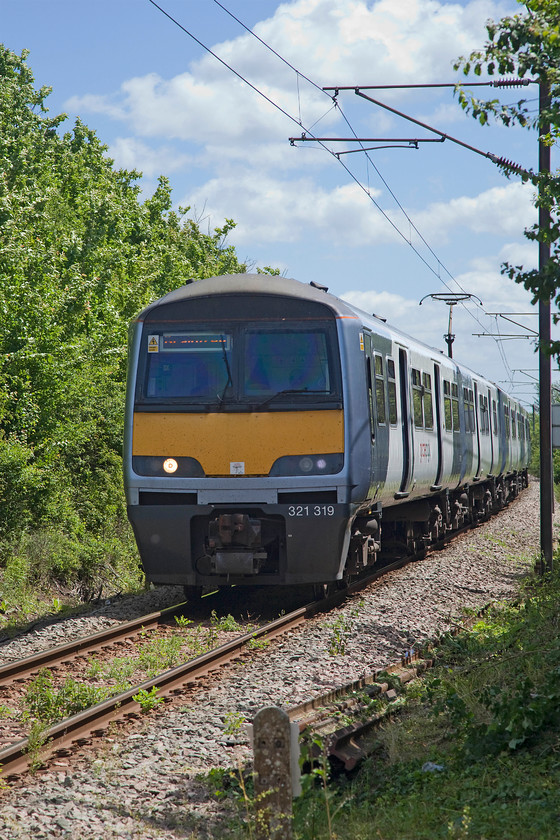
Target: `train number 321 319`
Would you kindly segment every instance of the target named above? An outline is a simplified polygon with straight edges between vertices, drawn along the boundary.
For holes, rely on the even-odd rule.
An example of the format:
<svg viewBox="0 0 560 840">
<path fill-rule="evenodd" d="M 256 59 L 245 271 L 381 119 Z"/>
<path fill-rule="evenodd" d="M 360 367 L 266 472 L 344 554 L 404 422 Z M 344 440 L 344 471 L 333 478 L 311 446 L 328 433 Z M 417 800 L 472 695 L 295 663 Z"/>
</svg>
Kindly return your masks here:
<svg viewBox="0 0 560 840">
<path fill-rule="evenodd" d="M 335 505 L 292 505 L 288 507 L 288 515 L 291 517 L 307 517 L 334 516 L 335 512 Z"/>
</svg>

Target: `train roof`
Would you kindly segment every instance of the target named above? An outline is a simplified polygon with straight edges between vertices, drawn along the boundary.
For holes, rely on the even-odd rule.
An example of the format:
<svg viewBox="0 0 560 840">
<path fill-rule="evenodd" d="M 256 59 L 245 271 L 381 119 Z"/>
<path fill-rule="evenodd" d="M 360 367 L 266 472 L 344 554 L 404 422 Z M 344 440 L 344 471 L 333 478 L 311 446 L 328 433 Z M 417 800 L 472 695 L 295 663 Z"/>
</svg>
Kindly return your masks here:
<svg viewBox="0 0 560 840">
<path fill-rule="evenodd" d="M 265 294 L 294 297 L 306 300 L 314 300 L 329 307 L 337 314 L 353 314 L 353 307 L 328 292 L 327 288 L 316 284 L 306 284 L 294 279 L 274 275 L 245 273 L 215 276 L 187 282 L 184 286 L 172 291 L 154 302 L 141 312 L 138 317 L 141 321 L 147 313 L 157 306 L 186 300 L 190 298 L 228 294 Z"/>
</svg>

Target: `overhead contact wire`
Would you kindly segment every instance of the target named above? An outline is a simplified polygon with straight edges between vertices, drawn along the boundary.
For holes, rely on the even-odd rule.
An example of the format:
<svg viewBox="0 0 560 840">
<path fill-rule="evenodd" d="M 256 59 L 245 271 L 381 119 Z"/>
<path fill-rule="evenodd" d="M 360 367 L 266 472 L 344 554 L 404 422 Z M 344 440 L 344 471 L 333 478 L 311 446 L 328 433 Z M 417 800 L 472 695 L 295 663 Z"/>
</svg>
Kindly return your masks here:
<svg viewBox="0 0 560 840">
<path fill-rule="evenodd" d="M 298 79 L 298 103 L 299 101 L 299 77 L 303 78 L 316 89 L 333 101 L 352 134 L 358 141 L 358 136 L 348 118 L 340 106 L 336 96 L 332 96 L 310 78 L 303 73 L 280 54 L 218 0 L 212 0 L 219 7 L 268 50 L 293 71 Z M 415 224 L 367 151 L 360 140 L 359 142 L 364 154 L 381 181 L 415 232 L 437 263 L 462 292 L 467 292 L 439 258 Z M 412 243 L 397 227 L 393 225 L 404 240 L 422 260 L 448 291 L 452 292 L 452 290 L 439 273 L 435 271 L 419 253 Z M 358 183 L 384 217 L 393 224 L 378 204 L 374 201 L 369 189 L 369 182 L 366 190 L 352 174 L 353 180 Z M 464 308 L 481 328 L 484 328 L 483 324 L 465 304 L 461 303 Z M 340 158 L 318 140 L 317 142 L 341 163 Z M 311 134 L 311 129 L 324 117 L 320 117 L 307 132 Z M 350 173 L 349 169 L 345 166 L 346 171 Z M 487 314 L 481 305 L 482 311 Z M 299 124 L 301 125 L 301 113 Z M 476 307 L 480 305 L 475 302 Z"/>
<path fill-rule="evenodd" d="M 451 289 L 441 276 L 399 228 L 361 182 L 341 159 L 321 141 L 316 139 L 310 129 L 306 129 L 302 122 L 288 112 L 235 69 L 205 44 L 154 0 L 148 1 L 205 51 L 212 56 L 227 69 L 292 122 L 305 130 L 324 150 L 337 159 L 348 175 L 369 199 L 399 236 L 412 250 L 431 273 L 451 292 Z M 234 15 L 218 0 L 212 0 L 251 35 L 298 75 L 331 99 L 356 139 L 357 135 L 335 97 L 331 96 L 312 80 L 298 70 Z M 461 290 L 465 291 L 456 279 L 440 260 L 419 231 L 367 152 L 363 150 L 372 166 L 400 209 L 438 264 Z M 484 328 L 480 320 L 462 303 L 464 308 L 480 327 Z"/>
</svg>

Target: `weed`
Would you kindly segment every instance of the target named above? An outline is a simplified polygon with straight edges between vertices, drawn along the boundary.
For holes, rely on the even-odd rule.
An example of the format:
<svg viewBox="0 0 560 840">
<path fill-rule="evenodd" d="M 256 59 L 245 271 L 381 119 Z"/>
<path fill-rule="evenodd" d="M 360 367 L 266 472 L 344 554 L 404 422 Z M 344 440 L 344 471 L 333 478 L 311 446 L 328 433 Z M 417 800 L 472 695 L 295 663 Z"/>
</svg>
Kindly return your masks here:
<svg viewBox="0 0 560 840">
<path fill-rule="evenodd" d="M 135 695 L 133 695 L 133 699 L 140 704 L 142 713 L 146 714 L 153 710 L 155 707 L 163 702 L 163 698 L 157 696 L 159 689 L 155 686 L 149 691 L 142 689 Z"/>
<path fill-rule="evenodd" d="M 29 770 L 31 774 L 35 773 L 43 764 L 42 753 L 43 755 L 43 747 L 48 743 L 47 730 L 44 721 L 36 719 L 32 722 L 28 736 L 27 751 L 29 759 Z"/>
<path fill-rule="evenodd" d="M 259 639 L 254 637 L 249 640 L 247 647 L 252 650 L 260 650 L 265 649 L 270 646 L 270 641 L 266 639 Z"/>
<path fill-rule="evenodd" d="M 192 620 L 183 615 L 179 616 L 174 616 L 176 624 L 179 628 L 184 629 L 193 623 Z"/>
<path fill-rule="evenodd" d="M 107 664 L 104 669 L 104 673 L 107 678 L 113 680 L 120 685 L 127 683 L 138 667 L 138 660 L 121 657 L 116 657 Z"/>
<path fill-rule="evenodd" d="M 242 727 L 245 722 L 245 718 L 241 713 L 235 712 L 227 712 L 224 717 L 224 733 L 229 736 L 237 736 L 241 731 Z"/>
<path fill-rule="evenodd" d="M 332 631 L 329 642 L 328 651 L 330 655 L 345 655 L 348 639 L 351 634 L 353 627 L 353 622 L 341 613 L 331 624 L 327 625 Z"/>
<path fill-rule="evenodd" d="M 174 635 L 167 638 L 157 638 L 152 640 L 140 650 L 139 657 L 139 664 L 145 670 L 149 677 L 152 677 L 164 670 L 174 667 L 182 661 L 181 651 L 183 644 L 183 639 L 179 636 Z"/>
<path fill-rule="evenodd" d="M 89 657 L 87 661 L 87 669 L 85 675 L 87 679 L 93 680 L 99 678 L 104 672 L 104 666 L 102 662 L 95 658 Z"/>
<path fill-rule="evenodd" d="M 107 689 L 90 686 L 84 683 L 80 683 L 71 678 L 67 678 L 58 690 L 54 688 L 50 671 L 43 668 L 29 686 L 23 699 L 25 719 L 36 719 L 43 724 L 56 722 L 88 708 L 105 699 L 108 693 Z"/>
<path fill-rule="evenodd" d="M 234 617 L 229 614 L 226 616 L 219 618 L 215 610 L 213 610 L 211 614 L 211 624 L 216 630 L 224 632 L 236 632 L 240 633 L 243 631 L 243 627 L 238 623 Z"/>
</svg>

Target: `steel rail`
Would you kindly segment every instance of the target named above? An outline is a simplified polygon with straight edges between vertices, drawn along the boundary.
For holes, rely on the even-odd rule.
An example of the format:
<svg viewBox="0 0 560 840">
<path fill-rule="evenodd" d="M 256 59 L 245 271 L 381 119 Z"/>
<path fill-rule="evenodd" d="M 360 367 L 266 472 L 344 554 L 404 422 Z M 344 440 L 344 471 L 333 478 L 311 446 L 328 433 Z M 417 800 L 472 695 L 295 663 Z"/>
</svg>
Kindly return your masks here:
<svg viewBox="0 0 560 840">
<path fill-rule="evenodd" d="M 348 595 L 358 592 L 390 571 L 400 568 L 415 558 L 406 557 L 376 570 L 371 574 L 319 600 L 310 603 L 257 629 L 234 639 L 196 658 L 132 687 L 123 693 L 116 695 L 46 729 L 44 733 L 45 742 L 40 752 L 41 764 L 56 755 L 67 755 L 75 745 L 80 746 L 89 742 L 92 735 L 102 736 L 112 721 L 138 718 L 142 712 L 141 704 L 133 698 L 143 691 L 151 691 L 155 686 L 159 691 L 158 697 L 167 698 L 173 694 L 178 694 L 204 676 L 239 657 L 251 640 L 265 639 L 269 640 L 293 629 L 318 613 L 330 610 L 344 602 Z M 9 782 L 15 781 L 29 769 L 30 755 L 29 739 L 23 739 L 0 750 L 0 766 L 1 778 Z M 170 614 L 176 607 L 161 612 Z"/>
<path fill-rule="evenodd" d="M 156 626 L 184 607 L 185 602 L 117 625 L 89 636 L 85 636 L 58 646 L 0 666 L 0 688 L 16 680 L 23 679 L 43 668 L 66 660 L 89 651 L 95 651 L 112 644 L 123 638 L 133 636 L 145 629 Z"/>
<path fill-rule="evenodd" d="M 191 685 L 198 679 L 239 657 L 249 642 L 256 639 L 271 639 L 294 628 L 325 607 L 331 599 L 325 599 L 300 608 L 256 630 L 241 636 L 185 663 L 137 685 L 51 727 L 44 732 L 45 744 L 41 751 L 41 762 L 56 754 L 65 754 L 75 744 L 81 745 L 89 741 L 90 735 L 102 735 L 113 720 L 139 717 L 141 713 L 141 704 L 133 698 L 143 690 L 149 691 L 156 687 L 163 698 L 175 693 L 181 693 L 184 688 Z M 9 782 L 15 780 L 29 769 L 29 739 L 23 739 L 0 751 L 1 778 Z"/>
</svg>

